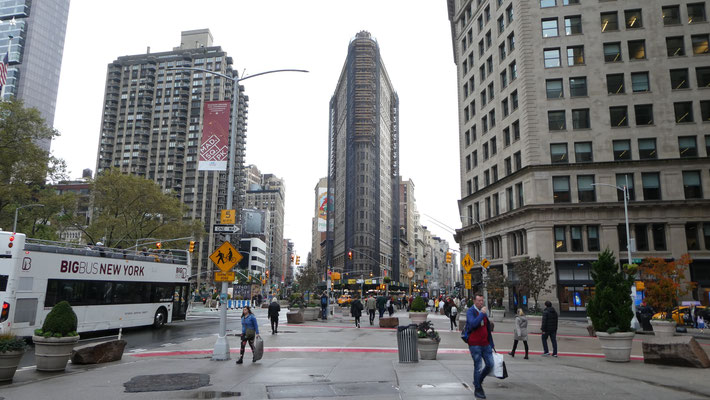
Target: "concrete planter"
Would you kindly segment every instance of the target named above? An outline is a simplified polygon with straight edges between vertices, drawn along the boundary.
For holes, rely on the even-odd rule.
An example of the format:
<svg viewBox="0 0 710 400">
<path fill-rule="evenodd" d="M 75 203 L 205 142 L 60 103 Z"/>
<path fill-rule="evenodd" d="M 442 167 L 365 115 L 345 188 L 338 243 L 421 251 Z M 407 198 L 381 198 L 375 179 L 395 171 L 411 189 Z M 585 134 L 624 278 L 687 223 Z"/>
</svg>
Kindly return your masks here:
<svg viewBox="0 0 710 400">
<path fill-rule="evenodd" d="M 4 382 L 11 381 L 13 378 L 17 368 L 24 353 L 24 349 L 15 351 L 0 352 L 0 382 Z"/>
<path fill-rule="evenodd" d="M 635 333 L 631 332 L 622 332 L 611 334 L 603 332 L 597 332 L 597 336 L 599 340 L 607 361 L 614 362 L 629 362 L 632 347 L 632 343 Z"/>
<path fill-rule="evenodd" d="M 417 324 L 418 325 L 423 322 L 427 320 L 428 312 L 409 312 L 409 317 L 413 324 Z"/>
<path fill-rule="evenodd" d="M 676 321 L 660 320 L 651 320 L 650 323 L 653 328 L 654 336 L 659 337 L 671 337 L 675 335 L 676 327 Z"/>
<path fill-rule="evenodd" d="M 320 311 L 320 309 L 315 307 L 306 307 L 304 311 L 304 320 L 312 321 L 318 319 Z"/>
<path fill-rule="evenodd" d="M 493 309 L 490 311 L 491 315 L 491 319 L 495 322 L 502 322 L 504 318 L 505 313 L 505 309 Z"/>
<path fill-rule="evenodd" d="M 51 337 L 47 338 L 40 336 L 33 336 L 33 341 L 35 345 L 36 370 L 41 371 L 64 371 L 68 360 L 74 347 L 79 340 L 79 336 L 74 336 L 58 338 Z"/>
<path fill-rule="evenodd" d="M 428 338 L 418 338 L 417 343 L 419 354 L 421 360 L 436 360 L 437 351 L 440 343 Z"/>
</svg>

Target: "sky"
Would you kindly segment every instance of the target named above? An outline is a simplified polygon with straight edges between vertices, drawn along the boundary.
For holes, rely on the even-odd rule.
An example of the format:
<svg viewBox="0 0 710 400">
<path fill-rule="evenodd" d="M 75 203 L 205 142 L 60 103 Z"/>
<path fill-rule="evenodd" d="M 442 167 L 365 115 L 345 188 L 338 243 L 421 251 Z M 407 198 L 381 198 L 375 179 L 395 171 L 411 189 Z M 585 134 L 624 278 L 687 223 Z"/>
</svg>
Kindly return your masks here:
<svg viewBox="0 0 710 400">
<path fill-rule="evenodd" d="M 67 162 L 70 179 L 79 178 L 84 167 L 95 170 L 107 69 L 107 65 L 120 56 L 160 52 L 179 46 L 181 31 L 209 28 L 216 44 L 234 58 L 234 68 L 243 76 L 270 70 L 287 68 L 304 69 L 310 73 L 282 73 L 256 77 L 242 83 L 249 98 L 246 164 L 255 164 L 262 173 L 271 173 L 286 181 L 284 237 L 292 240 L 303 263 L 311 248 L 311 229 L 315 208 L 315 188 L 320 178 L 327 176 L 328 134 L 328 106 L 344 64 L 350 40 L 361 30 L 369 31 L 379 44 L 381 56 L 400 101 L 400 176 L 414 181 L 416 201 L 422 224 L 458 250 L 450 230 L 461 226 L 457 201 L 460 197 L 460 177 L 456 77 L 451 34 L 445 0 L 268 0 L 203 0 L 133 0 L 115 1 L 71 0 L 54 126 L 62 135 L 51 143 L 53 153 Z"/>
</svg>

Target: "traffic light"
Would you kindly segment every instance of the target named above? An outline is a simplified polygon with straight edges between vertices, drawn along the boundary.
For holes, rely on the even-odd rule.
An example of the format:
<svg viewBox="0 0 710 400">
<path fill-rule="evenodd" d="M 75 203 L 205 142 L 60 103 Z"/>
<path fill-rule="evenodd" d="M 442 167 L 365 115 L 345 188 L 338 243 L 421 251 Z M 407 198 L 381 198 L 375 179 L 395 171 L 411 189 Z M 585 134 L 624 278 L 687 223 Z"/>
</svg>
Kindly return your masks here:
<svg viewBox="0 0 710 400">
<path fill-rule="evenodd" d="M 269 277 L 270 273 L 271 272 L 267 270 L 266 273 L 267 279 Z"/>
<path fill-rule="evenodd" d="M 291 255 L 290 258 L 292 264 L 294 261 L 294 255 Z"/>
<path fill-rule="evenodd" d="M 451 252 L 447 252 L 446 255 L 446 263 L 451 263 L 452 259 L 452 254 Z"/>
<path fill-rule="evenodd" d="M 300 256 L 296 256 L 296 265 L 300 265 Z"/>
<path fill-rule="evenodd" d="M 190 241 L 189 244 L 189 251 L 190 253 L 194 252 L 195 245 L 195 241 Z"/>
<path fill-rule="evenodd" d="M 352 260 L 353 258 L 353 254 L 352 250 L 350 251 L 348 251 L 348 259 Z"/>
<path fill-rule="evenodd" d="M 160 249 L 162 248 L 162 243 L 160 242 L 159 241 L 156 245 L 157 248 Z"/>
</svg>

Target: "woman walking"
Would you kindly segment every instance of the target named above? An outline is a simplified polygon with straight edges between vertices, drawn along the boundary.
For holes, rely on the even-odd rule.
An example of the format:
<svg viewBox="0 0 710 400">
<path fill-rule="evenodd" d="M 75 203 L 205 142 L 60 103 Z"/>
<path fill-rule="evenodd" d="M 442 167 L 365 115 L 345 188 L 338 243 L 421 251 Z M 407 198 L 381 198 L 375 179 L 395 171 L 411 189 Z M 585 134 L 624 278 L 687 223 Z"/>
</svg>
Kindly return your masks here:
<svg viewBox="0 0 710 400">
<path fill-rule="evenodd" d="M 513 357 L 515 356 L 515 352 L 518 344 L 518 341 L 522 340 L 524 345 L 525 351 L 525 355 L 524 359 L 528 359 L 528 355 L 529 349 L 527 339 L 528 334 L 527 329 L 528 322 L 524 312 L 521 307 L 519 308 L 515 319 L 514 336 L 514 342 L 512 350 L 509 354 Z"/>
<path fill-rule="evenodd" d="M 449 308 L 448 315 L 450 319 L 451 331 L 455 330 L 454 329 L 454 328 L 458 329 L 457 322 L 458 310 L 456 306 L 453 301 L 450 300 L 450 303 L 448 303 Z"/>
<path fill-rule="evenodd" d="M 246 343 L 248 342 L 253 354 L 254 352 L 254 341 L 255 337 L 259 336 L 259 330 L 256 318 L 253 314 L 249 306 L 244 306 L 243 313 L 241 319 L 242 330 L 241 339 L 240 358 L 236 362 L 236 364 L 242 364 Z M 257 362 L 254 358 L 251 362 Z"/>
<path fill-rule="evenodd" d="M 360 328 L 360 321 L 361 313 L 364 307 L 359 299 L 359 296 L 354 299 L 351 305 L 351 314 L 355 319 L 355 324 L 357 328 Z"/>
</svg>

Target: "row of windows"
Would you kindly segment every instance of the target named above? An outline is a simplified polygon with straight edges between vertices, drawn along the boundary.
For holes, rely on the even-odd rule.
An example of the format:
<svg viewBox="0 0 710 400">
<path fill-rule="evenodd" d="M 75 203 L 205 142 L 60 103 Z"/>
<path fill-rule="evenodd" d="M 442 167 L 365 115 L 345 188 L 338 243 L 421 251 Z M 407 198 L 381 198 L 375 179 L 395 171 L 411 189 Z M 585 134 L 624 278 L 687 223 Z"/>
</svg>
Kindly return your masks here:
<svg viewBox="0 0 710 400">
<path fill-rule="evenodd" d="M 682 136 L 678 138 L 678 144 L 679 154 L 681 158 L 699 157 L 699 154 L 696 136 Z M 657 159 L 658 157 L 656 138 L 640 138 L 638 141 L 638 159 Z M 613 157 L 614 161 L 632 160 L 631 139 L 612 140 Z M 592 146 L 592 142 L 574 142 L 575 163 L 594 162 Z M 551 143 L 550 147 L 551 163 L 556 164 L 570 162 L 567 143 Z M 706 156 L 710 156 L 710 135 L 705 135 L 704 139 Z"/>
<path fill-rule="evenodd" d="M 103 305 L 114 304 L 131 304 L 146 303 L 169 302 L 173 300 L 173 296 L 179 284 L 128 281 L 124 282 L 108 281 L 72 280 L 54 279 L 48 279 L 45 301 L 45 307 L 51 307 L 61 301 L 67 301 L 73 306 Z"/>
<path fill-rule="evenodd" d="M 525 205 L 524 200 L 523 183 L 517 183 L 514 185 L 506 188 L 505 194 L 507 203 L 507 211 L 511 211 L 524 206 Z M 483 202 L 485 205 L 485 219 L 488 219 L 497 216 L 501 214 L 500 193 L 495 193 L 490 196 L 486 197 Z M 467 208 L 468 216 L 474 220 L 469 222 L 471 223 L 474 221 L 481 221 L 480 208 L 480 202 L 476 201 L 472 205 L 468 205 Z"/>
</svg>

